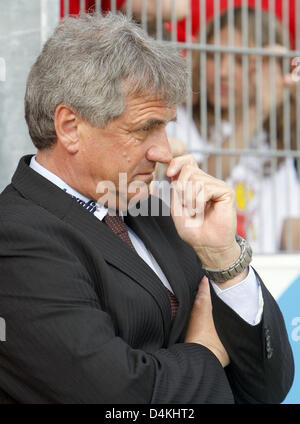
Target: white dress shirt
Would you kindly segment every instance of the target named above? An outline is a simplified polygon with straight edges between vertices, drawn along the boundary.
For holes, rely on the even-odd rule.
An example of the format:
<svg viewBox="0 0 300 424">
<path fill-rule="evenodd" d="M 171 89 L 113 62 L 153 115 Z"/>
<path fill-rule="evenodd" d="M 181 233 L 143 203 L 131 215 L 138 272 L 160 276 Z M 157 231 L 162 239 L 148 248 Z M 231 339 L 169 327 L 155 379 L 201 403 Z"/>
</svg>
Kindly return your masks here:
<svg viewBox="0 0 300 424">
<path fill-rule="evenodd" d="M 220 289 L 213 281 L 212 285 L 217 295 L 242 318 L 251 325 L 255 325 L 260 322 L 263 310 L 263 302 L 260 284 L 256 277 L 252 268 L 250 265 L 248 275 L 245 280 L 231 287 L 224 290 Z M 145 246 L 141 239 L 128 227 L 127 227 L 130 238 L 138 254 L 157 275 L 165 286 L 171 291 L 173 291 L 171 286 L 159 265 L 149 250 Z M 47 179 L 70 195 L 85 202 L 91 201 L 90 199 L 78 192 L 67 184 L 60 178 L 39 164 L 33 155 L 29 166 L 35 171 Z M 102 205 L 95 203 L 96 209 L 93 215 L 102 221 L 107 213 L 107 208 Z"/>
</svg>

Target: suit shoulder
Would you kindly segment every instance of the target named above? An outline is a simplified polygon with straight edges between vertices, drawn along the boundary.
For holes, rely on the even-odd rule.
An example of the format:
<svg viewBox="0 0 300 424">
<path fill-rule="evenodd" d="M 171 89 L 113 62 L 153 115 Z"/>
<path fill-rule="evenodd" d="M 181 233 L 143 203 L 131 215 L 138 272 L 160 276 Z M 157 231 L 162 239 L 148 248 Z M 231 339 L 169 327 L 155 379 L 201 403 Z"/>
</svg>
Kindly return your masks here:
<svg viewBox="0 0 300 424">
<path fill-rule="evenodd" d="M 11 221 L 9 222 L 15 221 L 20 223 L 24 221 L 28 224 L 28 220 L 32 219 L 36 219 L 36 215 L 38 215 L 40 220 L 42 218 L 41 213 L 41 207 L 30 200 L 23 197 L 12 185 L 8 185 L 0 195 L 0 218 L 2 222 Z"/>
</svg>

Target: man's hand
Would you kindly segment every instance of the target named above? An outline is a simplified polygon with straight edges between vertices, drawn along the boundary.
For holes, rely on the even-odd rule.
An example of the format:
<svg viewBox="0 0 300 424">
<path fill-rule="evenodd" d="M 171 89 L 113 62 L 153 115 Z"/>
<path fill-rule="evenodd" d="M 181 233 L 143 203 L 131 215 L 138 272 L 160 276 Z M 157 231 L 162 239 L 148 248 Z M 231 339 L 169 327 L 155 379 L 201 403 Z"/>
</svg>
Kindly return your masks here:
<svg viewBox="0 0 300 424">
<path fill-rule="evenodd" d="M 234 191 L 226 183 L 207 174 L 200 169 L 192 155 L 185 155 L 172 160 L 167 171 L 167 176 L 172 179 L 173 189 L 171 208 L 172 216 L 177 230 L 181 238 L 193 247 L 205 267 L 215 269 L 223 269 L 232 265 L 240 255 L 240 248 L 235 239 L 236 229 L 236 204 Z"/>
<path fill-rule="evenodd" d="M 213 319 L 209 284 L 207 278 L 204 276 L 200 284 L 191 313 L 186 335 L 185 342 L 201 344 L 213 352 L 224 368 L 226 366 L 230 363 L 229 357 L 216 331 Z"/>
</svg>

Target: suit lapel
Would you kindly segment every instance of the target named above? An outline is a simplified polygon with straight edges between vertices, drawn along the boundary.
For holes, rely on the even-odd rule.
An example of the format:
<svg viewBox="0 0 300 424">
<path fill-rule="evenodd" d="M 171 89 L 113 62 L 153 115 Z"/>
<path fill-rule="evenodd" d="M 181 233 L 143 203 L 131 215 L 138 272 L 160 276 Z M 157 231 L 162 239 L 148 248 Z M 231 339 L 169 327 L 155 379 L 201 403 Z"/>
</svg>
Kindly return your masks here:
<svg viewBox="0 0 300 424">
<path fill-rule="evenodd" d="M 183 330 L 185 325 L 185 321 L 191 302 L 191 294 L 182 269 L 178 264 L 178 259 L 171 245 L 172 241 L 169 242 L 163 233 L 153 217 L 145 217 L 141 216 L 133 217 L 129 215 L 127 216 L 126 221 L 133 230 L 142 240 L 147 248 L 155 258 L 168 280 L 179 302 L 179 306 L 169 335 L 168 345 L 175 343 Z M 160 280 L 159 281 L 161 286 L 166 290 Z"/>
</svg>

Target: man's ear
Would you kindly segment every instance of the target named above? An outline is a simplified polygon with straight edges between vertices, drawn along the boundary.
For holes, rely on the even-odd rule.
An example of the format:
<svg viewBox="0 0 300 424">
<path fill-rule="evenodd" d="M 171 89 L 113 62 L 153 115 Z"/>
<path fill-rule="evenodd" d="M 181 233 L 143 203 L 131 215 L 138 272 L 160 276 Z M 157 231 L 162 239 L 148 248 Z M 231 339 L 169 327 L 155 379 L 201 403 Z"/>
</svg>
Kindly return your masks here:
<svg viewBox="0 0 300 424">
<path fill-rule="evenodd" d="M 78 152 L 79 146 L 79 142 L 78 129 L 79 119 L 77 115 L 71 107 L 61 104 L 57 106 L 55 112 L 54 123 L 58 141 L 70 154 L 74 154 Z"/>
</svg>

